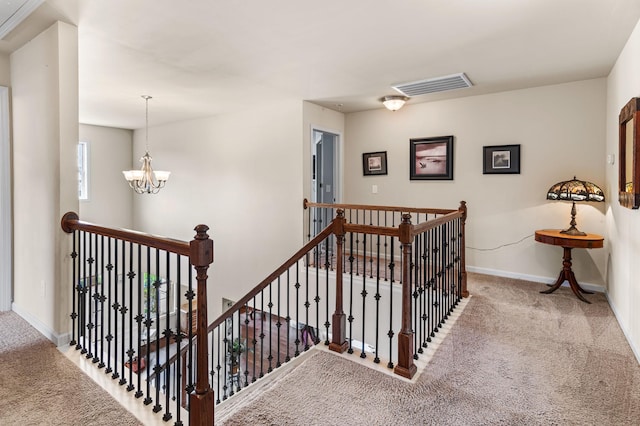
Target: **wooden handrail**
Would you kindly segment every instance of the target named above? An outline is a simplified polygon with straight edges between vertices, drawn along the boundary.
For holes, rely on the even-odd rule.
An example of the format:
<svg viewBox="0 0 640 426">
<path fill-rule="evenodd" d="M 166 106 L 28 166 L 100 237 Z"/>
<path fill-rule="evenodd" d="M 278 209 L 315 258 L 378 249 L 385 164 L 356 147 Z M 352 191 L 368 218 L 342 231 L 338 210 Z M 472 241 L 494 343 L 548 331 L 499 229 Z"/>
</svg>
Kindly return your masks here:
<svg viewBox="0 0 640 426">
<path fill-rule="evenodd" d="M 464 213 L 460 210 L 456 210 L 452 212 L 443 216 L 438 217 L 422 223 L 412 226 L 411 235 L 415 236 L 434 228 L 443 224 L 462 217 Z"/>
<path fill-rule="evenodd" d="M 297 262 L 304 255 L 328 236 L 333 233 L 333 221 L 329 226 L 299 250 L 288 260 L 284 263 L 276 270 L 256 286 L 245 296 L 237 302 L 209 325 L 207 333 L 211 332 L 218 326 L 224 322 L 227 317 L 227 312 L 234 312 L 242 307 L 275 279 Z M 159 373 L 163 371 L 169 366 L 174 363 L 177 357 L 181 355 L 187 351 L 188 346 L 184 346 L 180 351 L 173 355 L 162 365 L 157 367 L 150 375 L 150 379 L 155 378 Z M 192 337 L 195 341 L 196 336 Z"/>
<path fill-rule="evenodd" d="M 190 243 L 165 237 L 152 235 L 136 231 L 116 228 L 109 228 L 80 220 L 76 212 L 68 212 L 63 217 L 61 221 L 61 227 L 66 233 L 70 233 L 76 230 L 89 232 L 104 236 L 118 239 L 142 245 L 149 246 L 173 253 L 185 256 L 190 256 Z"/>
<path fill-rule="evenodd" d="M 385 206 L 371 205 L 345 204 L 341 204 L 319 203 L 311 202 L 304 198 L 303 205 L 304 209 L 311 207 L 342 209 L 344 210 L 349 209 L 369 210 L 390 211 L 395 211 L 405 213 L 418 213 L 441 214 L 448 214 L 456 211 L 456 210 L 449 209 L 419 208 L 411 207 Z"/>
<path fill-rule="evenodd" d="M 335 219 L 325 229 L 306 244 L 271 274 L 262 281 L 241 299 L 228 309 L 229 312 L 234 312 L 242 307 L 255 296 L 286 271 L 323 240 L 335 231 L 334 230 Z M 210 332 L 225 321 L 226 316 L 224 313 L 212 322 L 207 331 Z"/>
</svg>

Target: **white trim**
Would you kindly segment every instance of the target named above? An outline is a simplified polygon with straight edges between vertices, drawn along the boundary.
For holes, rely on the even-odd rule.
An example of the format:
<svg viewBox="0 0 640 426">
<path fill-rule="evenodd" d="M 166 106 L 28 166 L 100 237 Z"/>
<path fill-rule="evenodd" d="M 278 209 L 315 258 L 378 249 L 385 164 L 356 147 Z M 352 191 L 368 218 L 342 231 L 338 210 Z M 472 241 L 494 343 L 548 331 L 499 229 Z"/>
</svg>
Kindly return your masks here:
<svg viewBox="0 0 640 426">
<path fill-rule="evenodd" d="M 11 154 L 9 108 L 9 88 L 0 85 L 0 235 L 3 235 L 0 239 L 0 311 L 6 311 L 11 310 L 12 294 L 12 251 L 13 247 L 12 226 L 12 202 L 11 179 Z"/>
<path fill-rule="evenodd" d="M 14 29 L 26 18 L 42 4 L 45 0 L 26 0 L 13 15 L 6 20 L 3 25 L 0 26 L 0 39 L 2 39 Z"/>
<path fill-rule="evenodd" d="M 488 275 L 517 279 L 542 283 L 547 284 L 552 284 L 556 282 L 557 278 L 552 278 L 518 273 L 507 271 L 479 267 L 469 266 L 467 264 L 466 268 L 468 272 L 473 272 Z M 604 293 L 605 289 L 603 285 L 580 282 L 580 286 L 589 291 Z M 569 286 L 566 282 L 563 286 Z"/>
<path fill-rule="evenodd" d="M 55 331 L 51 329 L 37 318 L 31 314 L 14 303 L 12 305 L 12 310 L 26 321 L 37 330 L 45 337 L 51 341 L 57 346 L 68 345 L 70 341 L 70 333 L 59 334 L 55 333 Z"/>
<path fill-rule="evenodd" d="M 325 127 L 311 124 L 309 129 L 310 133 L 310 154 L 309 161 L 311 175 L 313 172 L 313 157 L 315 154 L 315 149 L 316 145 L 313 137 L 314 131 L 316 131 L 333 134 L 337 136 L 336 148 L 334 154 L 334 194 L 336 203 L 342 203 L 343 185 L 343 172 L 344 144 L 342 132 Z M 311 201 L 314 201 L 313 196 L 315 193 L 314 182 L 310 174 L 311 193 Z"/>
<path fill-rule="evenodd" d="M 615 316 L 618 323 L 638 362 L 640 365 L 640 351 L 634 344 L 630 334 L 625 326 L 614 305 L 609 297 L 609 292 L 604 292 L 610 307 Z"/>
</svg>

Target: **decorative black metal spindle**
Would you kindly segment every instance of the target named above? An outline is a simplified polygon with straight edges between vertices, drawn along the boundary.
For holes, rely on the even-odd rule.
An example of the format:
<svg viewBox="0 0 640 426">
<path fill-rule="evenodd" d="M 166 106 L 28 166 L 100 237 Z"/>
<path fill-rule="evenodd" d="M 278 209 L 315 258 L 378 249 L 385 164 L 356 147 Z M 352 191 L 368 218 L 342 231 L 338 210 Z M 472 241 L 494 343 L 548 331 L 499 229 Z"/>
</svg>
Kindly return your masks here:
<svg viewBox="0 0 640 426">
<path fill-rule="evenodd" d="M 105 321 L 105 313 L 104 306 L 107 299 L 105 295 L 105 279 L 104 269 L 105 267 L 104 236 L 100 236 L 100 252 L 98 268 L 100 278 L 100 296 L 99 300 L 100 308 L 100 340 L 99 338 L 100 346 L 100 354 L 98 368 L 104 368 L 105 366 L 104 360 L 105 354 L 105 337 L 104 333 L 105 329 L 104 325 Z M 95 352 L 98 353 L 97 347 Z"/>
<path fill-rule="evenodd" d="M 193 351 L 194 345 L 192 320 L 193 316 L 193 300 L 195 297 L 195 293 L 193 290 L 193 273 L 189 272 L 188 275 L 188 289 L 186 295 L 188 310 L 187 323 L 188 321 L 188 338 L 189 336 L 188 345 L 188 360 L 187 364 L 188 370 L 188 378 L 186 390 L 189 395 L 195 388 L 193 381 L 194 377 L 193 366 L 194 362 Z M 190 399 L 188 396 L 184 402 L 189 403 Z"/>
<path fill-rule="evenodd" d="M 182 279 L 181 271 L 182 257 L 181 255 L 176 255 L 176 279 L 177 283 L 175 289 L 175 294 L 176 304 L 178 311 L 176 315 L 176 332 L 175 336 L 176 344 L 176 355 L 174 380 L 175 386 L 174 400 L 176 401 L 176 424 L 182 424 L 180 415 L 181 411 L 182 391 L 181 387 L 183 382 L 182 383 L 181 357 L 180 355 L 182 347 L 181 343 L 183 339 L 180 308 L 182 305 L 181 295 Z M 185 325 L 190 327 L 191 325 L 188 319 Z M 213 347 L 211 352 L 213 357 L 214 352 Z M 213 339 L 211 339 L 213 345 Z M 214 365 L 212 361 L 212 366 Z"/>
<path fill-rule="evenodd" d="M 388 368 L 393 369 L 394 368 L 393 357 L 393 338 L 395 334 L 393 330 L 393 286 L 395 285 L 395 281 L 394 244 L 394 239 L 392 236 L 390 247 L 390 257 L 391 261 L 389 264 L 390 275 L 389 286 L 389 327 L 387 335 L 389 340 L 389 360 L 387 366 Z"/>
<path fill-rule="evenodd" d="M 260 293 L 260 333 L 258 337 L 260 338 L 260 354 L 259 361 L 260 367 L 259 378 L 264 377 L 265 371 L 264 372 L 265 349 L 265 329 L 266 325 L 265 307 L 265 290 L 263 289 Z"/>
<path fill-rule="evenodd" d="M 300 342 L 301 344 L 300 335 L 300 315 L 299 310 L 300 302 L 299 304 L 300 290 L 301 285 L 300 282 L 300 273 L 299 262 L 296 262 L 296 272 L 295 295 L 296 300 L 295 307 L 296 328 L 295 349 L 294 356 L 297 357 L 300 353 Z M 308 271 L 309 257 L 308 252 L 305 256 L 305 266 Z"/>
<path fill-rule="evenodd" d="M 281 276 L 279 276 L 277 282 L 276 303 L 277 307 L 276 312 L 277 319 L 276 326 L 276 348 L 277 352 L 276 361 L 276 368 L 281 367 L 281 346 L 280 348 L 281 330 L 282 323 L 281 321 L 282 317 L 281 316 Z M 288 270 L 287 273 L 288 276 Z"/>
<path fill-rule="evenodd" d="M 269 320 L 267 329 L 268 335 L 268 355 L 267 357 L 268 363 L 267 374 L 273 370 L 272 364 L 273 358 L 273 344 L 272 340 L 273 334 L 271 329 L 272 321 L 272 310 L 273 304 L 272 300 L 273 281 L 268 287 L 269 291 L 268 292 L 269 301 L 267 305 L 268 309 L 268 318 Z"/>
<path fill-rule="evenodd" d="M 348 347 L 347 351 L 349 354 L 353 354 L 353 324 L 354 318 L 353 314 L 354 288 L 354 259 L 355 261 L 353 243 L 354 235 L 351 231 L 349 234 L 349 242 L 350 240 L 349 249 L 349 307 L 347 321 L 349 322 L 348 341 Z"/>
<path fill-rule="evenodd" d="M 253 359 L 252 378 L 252 382 L 255 382 L 257 379 L 257 353 L 258 355 L 257 346 L 257 325 L 256 327 L 257 318 L 262 316 L 262 312 L 256 312 L 257 302 L 256 295 L 253 298 L 253 317 L 252 315 L 253 323 L 252 325 L 253 329 L 252 343 L 253 349 Z"/>
<path fill-rule="evenodd" d="M 165 363 L 168 363 L 170 357 L 171 339 L 173 334 L 171 329 L 170 318 L 171 309 L 170 308 L 170 279 L 171 275 L 170 270 L 170 253 L 166 251 L 166 263 L 165 268 L 166 270 L 165 275 L 166 279 L 165 288 L 166 299 L 165 312 L 165 328 L 163 332 L 165 339 Z M 164 372 L 164 378 L 165 382 L 163 387 L 165 392 L 165 412 L 163 415 L 163 420 L 168 421 L 172 416 L 169 410 L 170 406 L 170 388 L 171 390 L 170 366 L 166 365 Z"/>
<path fill-rule="evenodd" d="M 360 358 L 366 358 L 365 347 L 365 335 L 366 323 L 365 319 L 366 315 L 366 299 L 367 295 L 366 284 L 367 277 L 366 272 L 362 274 L 362 290 L 361 294 L 362 300 L 362 318 L 361 351 Z M 366 257 L 367 245 L 367 234 L 363 234 L 363 252 Z M 366 262 L 365 267 L 366 269 Z"/>
<path fill-rule="evenodd" d="M 319 279 L 320 268 L 316 266 L 315 271 L 315 298 L 314 296 L 316 318 L 315 322 L 316 326 L 316 336 L 318 335 L 320 307 L 319 304 L 320 299 L 319 294 Z M 321 257 L 322 254 L 320 250 L 318 250 L 316 250 L 316 265 L 320 265 Z M 305 350 L 309 349 L 309 339 L 307 338 Z M 310 326 L 309 322 L 306 322 L 307 327 L 311 327 Z M 322 243 L 317 247 L 320 249 L 322 244 Z M 328 275 L 328 270 L 324 272 Z M 315 340 L 312 342 L 317 343 Z M 306 299 L 308 300 L 309 295 Z M 325 254 L 326 256 L 326 249 Z"/>
<path fill-rule="evenodd" d="M 222 341 L 225 347 L 224 354 L 225 352 L 223 366 L 224 374 L 222 390 L 223 390 L 223 395 L 222 399 L 225 400 L 228 398 L 229 382 L 230 369 L 228 356 L 231 348 L 229 338 L 230 331 L 228 321 L 224 321 L 224 337 Z"/>
<path fill-rule="evenodd" d="M 160 289 L 161 283 L 160 278 L 161 274 L 160 269 L 160 250 L 156 248 L 155 253 L 155 258 L 156 262 L 155 269 L 155 279 L 153 285 L 153 291 L 155 295 L 155 301 L 154 305 L 156 317 L 155 324 L 156 328 L 155 343 L 155 360 L 154 371 L 156 373 L 156 385 L 155 404 L 152 411 L 156 413 L 162 410 L 162 406 L 160 403 L 160 385 L 159 381 L 160 377 L 159 375 L 160 371 L 161 339 L 160 335 L 161 333 L 160 329 L 161 325 L 160 316 Z"/>
<path fill-rule="evenodd" d="M 378 350 L 379 346 L 379 338 L 380 316 L 380 301 L 381 297 L 380 288 L 380 235 L 377 235 L 376 270 L 376 291 L 375 298 L 376 302 L 375 327 L 375 350 L 374 363 L 378 364 L 380 361 Z"/>
<path fill-rule="evenodd" d="M 220 336 L 221 332 L 221 326 L 218 326 L 215 331 L 217 335 L 216 339 L 217 355 L 217 361 L 216 368 L 218 376 L 216 383 L 216 391 L 215 393 L 217 397 L 216 404 L 219 404 L 221 401 L 220 397 L 221 393 L 220 386 L 221 382 L 223 379 L 221 375 L 221 370 L 223 369 L 222 362 L 223 364 L 221 352 L 221 348 L 223 344 L 223 341 Z"/>
<path fill-rule="evenodd" d="M 244 324 L 245 329 L 244 334 L 244 341 L 246 342 L 247 350 L 249 349 L 249 333 L 250 315 L 251 309 L 249 306 L 248 301 L 244 306 L 244 317 L 245 315 Z M 249 371 L 249 355 L 248 352 L 245 356 L 245 366 L 243 374 L 245 379 L 244 384 L 245 387 L 249 385 L 248 379 Z"/>
<path fill-rule="evenodd" d="M 286 351 L 285 362 L 289 362 L 291 358 L 290 353 L 290 349 L 291 341 L 290 343 L 291 327 L 291 321 L 290 298 L 290 290 L 291 286 L 290 277 L 290 267 L 287 271 L 286 297 L 286 319 L 285 317 L 286 323 Z M 296 267 L 297 269 L 298 262 L 296 262 Z"/>
<path fill-rule="evenodd" d="M 415 331 L 417 338 L 416 351 L 420 354 L 424 353 L 423 349 L 426 345 L 426 340 L 424 335 L 425 331 L 425 324 L 426 318 L 424 298 L 426 297 L 425 286 L 426 281 L 425 279 L 426 269 L 425 236 L 424 233 L 417 236 L 416 253 L 417 258 L 420 264 L 417 269 L 416 286 L 418 289 L 419 297 L 417 301 L 418 303 L 416 307 L 416 322 L 418 326 Z"/>
<path fill-rule="evenodd" d="M 126 285 L 127 281 L 123 276 L 122 303 L 120 307 L 121 323 L 121 335 L 122 337 L 120 341 L 121 355 L 122 360 L 120 377 L 119 384 L 123 385 L 127 383 L 127 379 L 125 377 L 125 349 L 126 344 L 125 340 L 126 332 L 126 314 L 128 310 L 127 306 L 126 295 Z M 126 248 L 125 241 L 121 241 L 121 263 L 122 261 L 123 273 L 126 266 Z"/>
<path fill-rule="evenodd" d="M 86 231 L 83 235 L 83 251 L 85 256 L 83 259 L 83 278 L 81 295 L 82 293 L 82 309 L 83 311 L 81 316 L 83 325 L 82 335 L 83 339 L 81 354 L 87 354 L 91 341 L 91 337 L 89 334 L 91 311 L 87 312 L 87 292 L 90 291 L 90 287 L 89 283 L 91 271 L 87 264 L 90 257 L 89 249 L 87 247 L 87 234 Z M 87 253 L 89 253 L 89 257 L 87 257 Z M 90 302 L 89 307 L 90 309 Z"/>
<path fill-rule="evenodd" d="M 107 267 L 106 265 L 107 272 L 107 300 L 109 301 L 106 306 L 107 314 L 107 334 L 106 338 L 107 344 L 107 363 L 105 371 L 105 374 L 109 374 L 113 371 L 111 361 L 112 346 L 111 344 L 113 339 L 112 330 L 112 311 L 110 303 L 112 299 L 113 290 L 114 286 L 113 275 L 112 252 L 112 237 L 107 237 Z"/>
<path fill-rule="evenodd" d="M 127 353 L 129 361 L 129 375 L 127 391 L 133 391 L 135 388 L 133 381 L 133 372 L 135 360 L 136 352 L 134 349 L 133 338 L 134 302 L 134 281 L 136 274 L 134 267 L 134 260 L 133 243 L 129 242 L 129 271 L 128 275 L 129 295 L 129 299 L 128 303 L 129 307 L 129 341 Z"/>
<path fill-rule="evenodd" d="M 72 310 L 70 317 L 72 320 L 70 346 L 76 345 L 78 341 L 76 338 L 76 324 L 77 320 L 76 293 L 78 286 L 78 275 L 79 277 L 78 268 L 78 254 L 76 249 L 77 231 L 72 231 L 72 250 L 71 254 L 72 262 L 72 302 L 71 306 Z"/>
<path fill-rule="evenodd" d="M 112 379 L 115 379 L 119 377 L 118 366 L 119 345 L 118 321 L 120 304 L 119 303 L 119 283 L 118 276 L 119 266 L 118 258 L 119 260 L 118 241 L 114 240 L 114 259 L 115 265 L 114 269 L 115 273 L 114 298 L 114 302 L 111 306 L 113 310 L 114 318 L 114 347 L 113 351 L 114 355 L 114 366 L 112 375 Z M 124 270 L 123 265 L 121 265 L 121 274 Z"/>
<path fill-rule="evenodd" d="M 437 238 L 435 229 L 429 230 L 430 236 L 430 240 L 432 241 L 430 255 L 431 268 L 430 269 L 430 287 L 429 296 L 430 318 L 430 337 L 427 341 L 431 342 L 431 338 L 435 337 L 436 325 L 435 308 L 437 301 L 436 302 L 437 282 Z"/>
<path fill-rule="evenodd" d="M 309 298 L 309 266 L 308 262 L 306 266 L 305 289 L 305 305 L 304 303 L 305 309 L 305 328 L 309 323 L 309 309 L 310 305 Z M 316 245 L 314 255 L 314 262 L 317 270 L 318 260 L 318 247 Z M 308 339 L 304 338 L 304 351 L 309 349 Z"/>
<path fill-rule="evenodd" d="M 148 355 L 148 350 L 146 354 L 142 354 L 142 335 L 144 315 L 143 314 L 143 286 L 142 261 L 142 245 L 137 245 L 138 250 L 137 269 L 138 272 L 137 277 L 137 315 L 135 316 L 137 333 L 137 350 L 136 350 L 138 361 L 138 367 L 141 367 L 140 366 L 144 358 L 146 366 L 150 366 Z M 136 398 L 140 398 L 144 395 L 141 382 L 142 378 L 142 370 L 138 368 L 137 381 L 137 390 L 134 394 Z"/>
<path fill-rule="evenodd" d="M 151 247 L 147 246 L 146 255 L 146 267 L 143 279 L 143 289 L 145 300 L 144 317 L 145 333 L 145 356 L 148 366 L 146 369 L 146 381 L 145 398 L 142 402 L 146 405 L 150 405 L 153 401 L 151 397 L 150 380 L 151 360 L 150 354 L 151 348 L 151 327 L 153 323 L 151 303 L 151 297 L 152 291 L 151 284 Z"/>
<path fill-rule="evenodd" d="M 372 246 L 373 248 L 373 237 L 371 237 L 371 239 L 369 251 L 369 262 L 368 260 L 369 266 L 369 277 L 373 279 L 373 251 Z M 369 209 L 369 226 L 373 226 L 372 215 L 373 211 Z M 366 242 L 365 244 L 365 250 L 364 255 L 366 260 L 367 253 L 366 248 Z M 365 274 L 363 275 L 366 275 L 366 262 L 365 265 Z"/>
<path fill-rule="evenodd" d="M 91 348 L 94 339 L 93 332 L 94 328 L 93 315 L 93 306 L 95 302 L 93 295 L 94 279 L 95 281 L 93 266 L 94 262 L 93 251 L 93 234 L 88 234 L 88 256 L 87 260 L 88 275 L 85 281 L 86 297 L 85 299 L 88 313 L 86 317 L 88 321 L 86 328 L 87 337 L 86 354 L 86 359 L 91 359 L 93 356 Z"/>
<path fill-rule="evenodd" d="M 330 318 L 329 313 L 329 276 L 328 267 L 330 263 L 328 252 L 325 256 L 325 265 L 327 265 L 325 276 L 325 320 L 324 324 L 325 330 L 325 341 L 324 343 L 326 347 L 330 344 L 329 337 L 329 329 L 331 325 L 328 319 Z M 319 319 L 318 317 L 316 322 L 317 326 L 315 334 L 316 338 L 314 343 L 317 344 L 320 342 L 319 327 Z M 318 316 L 320 311 L 319 306 L 320 298 L 318 292 L 316 292 L 317 316 Z M 318 282 L 316 285 L 318 286 Z"/>
</svg>

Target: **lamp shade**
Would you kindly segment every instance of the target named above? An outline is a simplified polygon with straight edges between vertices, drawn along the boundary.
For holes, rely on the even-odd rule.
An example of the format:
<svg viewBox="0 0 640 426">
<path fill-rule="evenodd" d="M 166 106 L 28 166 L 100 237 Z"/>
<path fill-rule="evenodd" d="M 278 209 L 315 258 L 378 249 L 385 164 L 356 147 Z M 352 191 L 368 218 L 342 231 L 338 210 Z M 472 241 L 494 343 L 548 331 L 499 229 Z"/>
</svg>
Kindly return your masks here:
<svg viewBox="0 0 640 426">
<path fill-rule="evenodd" d="M 551 200 L 572 201 L 570 228 L 560 231 L 561 233 L 576 236 L 584 236 L 587 234 L 578 230 L 576 226 L 577 224 L 575 220 L 576 212 L 575 202 L 585 201 L 600 202 L 606 201 L 602 189 L 593 183 L 587 181 L 579 180 L 574 176 L 573 180 L 564 181 L 554 184 L 547 192 L 547 199 Z"/>
<path fill-rule="evenodd" d="M 550 200 L 579 201 L 602 202 L 606 200 L 602 189 L 593 183 L 577 179 L 575 176 L 572 180 L 564 181 L 554 184 L 547 192 L 547 199 Z"/>
<path fill-rule="evenodd" d="M 392 95 L 394 96 L 386 96 L 381 99 L 384 106 L 388 109 L 392 111 L 396 111 L 400 109 L 405 103 L 409 98 L 405 96 Z"/>
</svg>

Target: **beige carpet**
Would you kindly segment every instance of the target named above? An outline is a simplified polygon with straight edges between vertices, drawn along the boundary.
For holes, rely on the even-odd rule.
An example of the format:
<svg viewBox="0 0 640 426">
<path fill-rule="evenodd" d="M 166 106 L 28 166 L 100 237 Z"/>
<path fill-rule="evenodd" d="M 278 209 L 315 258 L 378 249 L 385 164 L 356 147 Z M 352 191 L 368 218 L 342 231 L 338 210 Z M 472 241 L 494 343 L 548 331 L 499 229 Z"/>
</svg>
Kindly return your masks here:
<svg viewBox="0 0 640 426">
<path fill-rule="evenodd" d="M 327 352 L 317 352 L 291 371 L 281 376 L 266 390 L 217 423 L 223 425 L 353 425 L 360 424 L 383 425 L 640 425 L 640 367 L 609 307 L 603 294 L 587 295 L 592 305 L 581 302 L 565 287 L 549 295 L 539 294 L 545 285 L 470 274 L 469 288 L 473 296 L 426 368 L 415 384 L 400 381 Z"/>
<path fill-rule="evenodd" d="M 15 313 L 11 312 L 0 312 L 0 425 L 140 425 L 137 420 L 106 392 L 85 375 L 48 340 Z"/>
</svg>

